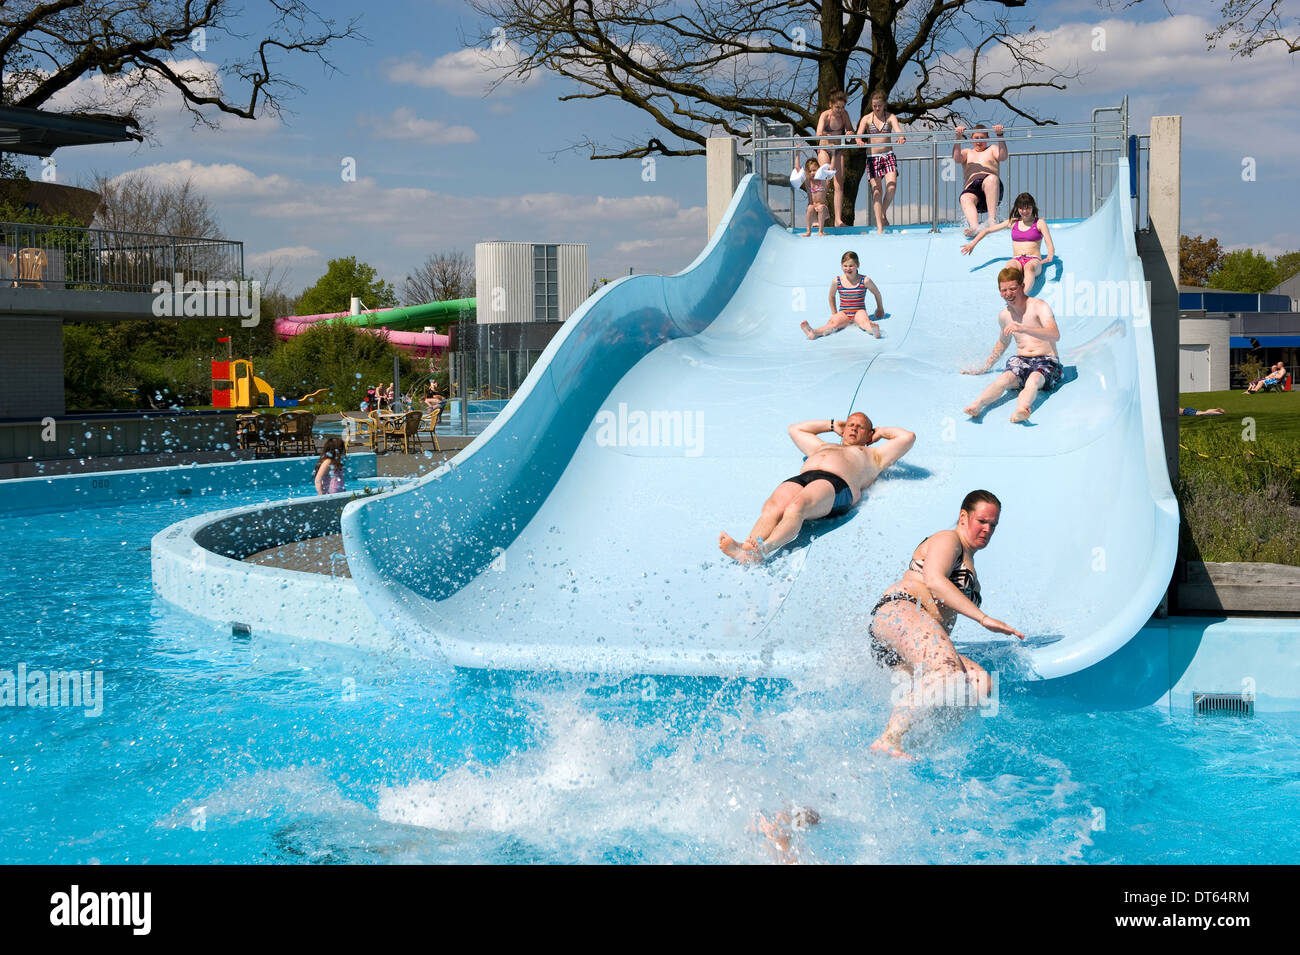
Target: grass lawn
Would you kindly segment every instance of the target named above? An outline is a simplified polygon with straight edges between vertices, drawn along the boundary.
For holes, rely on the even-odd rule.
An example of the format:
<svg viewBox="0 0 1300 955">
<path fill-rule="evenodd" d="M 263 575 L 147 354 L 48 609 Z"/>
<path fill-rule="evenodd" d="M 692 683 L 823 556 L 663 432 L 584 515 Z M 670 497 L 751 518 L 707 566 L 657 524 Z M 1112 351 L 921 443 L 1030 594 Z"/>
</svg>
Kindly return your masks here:
<svg viewBox="0 0 1300 955">
<path fill-rule="evenodd" d="M 1180 417 L 1180 480 L 1176 489 L 1183 521 L 1179 550 L 1188 560 L 1223 561 L 1259 561 L 1300 566 L 1300 392 L 1252 394 L 1239 391 L 1180 394 L 1180 405 L 1199 409 L 1224 408 L 1224 416 Z"/>
<path fill-rule="evenodd" d="M 1199 410 L 1210 408 L 1224 408 L 1224 416 L 1180 417 L 1180 434 L 1194 430 L 1220 431 L 1240 436 L 1244 417 L 1254 418 L 1256 435 L 1300 447 L 1300 391 L 1273 393 L 1248 394 L 1241 390 L 1219 392 L 1205 392 L 1180 394 L 1179 401 L 1181 407 L 1193 407 Z"/>
</svg>

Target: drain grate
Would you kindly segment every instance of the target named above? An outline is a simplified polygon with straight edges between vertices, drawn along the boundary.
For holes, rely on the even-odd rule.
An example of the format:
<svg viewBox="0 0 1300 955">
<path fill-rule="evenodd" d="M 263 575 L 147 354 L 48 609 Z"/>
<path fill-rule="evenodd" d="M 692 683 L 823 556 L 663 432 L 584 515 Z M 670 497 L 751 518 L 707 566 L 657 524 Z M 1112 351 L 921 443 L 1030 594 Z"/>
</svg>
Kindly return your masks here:
<svg viewBox="0 0 1300 955">
<path fill-rule="evenodd" d="M 1254 696 L 1241 693 L 1216 693 L 1193 691 L 1193 710 L 1196 715 L 1225 715 L 1246 717 L 1254 714 Z"/>
</svg>

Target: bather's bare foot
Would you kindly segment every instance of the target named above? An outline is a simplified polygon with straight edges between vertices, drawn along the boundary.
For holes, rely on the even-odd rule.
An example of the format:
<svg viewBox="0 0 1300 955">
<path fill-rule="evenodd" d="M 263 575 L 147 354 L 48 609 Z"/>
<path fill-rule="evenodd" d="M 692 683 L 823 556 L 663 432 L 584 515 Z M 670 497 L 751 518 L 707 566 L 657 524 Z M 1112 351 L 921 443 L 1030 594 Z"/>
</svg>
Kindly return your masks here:
<svg viewBox="0 0 1300 955">
<path fill-rule="evenodd" d="M 983 409 L 978 402 L 975 402 L 963 409 L 963 413 L 972 418 L 977 420 L 983 415 Z"/>
<path fill-rule="evenodd" d="M 814 340 L 818 337 L 808 321 L 803 321 L 800 325 L 801 329 L 810 340 Z"/>
<path fill-rule="evenodd" d="M 916 758 L 902 750 L 897 743 L 888 739 L 883 735 L 870 745 L 871 750 L 891 757 L 901 759 L 913 760 Z"/>
<path fill-rule="evenodd" d="M 724 531 L 719 538 L 719 547 L 724 554 L 741 563 L 749 563 L 761 561 L 762 557 L 757 548 L 746 548 L 743 543 L 738 542 Z"/>
<path fill-rule="evenodd" d="M 879 339 L 881 338 L 881 331 L 879 325 L 874 322 L 869 322 L 870 327 L 870 331 L 874 338 Z"/>
<path fill-rule="evenodd" d="M 1011 415 L 1010 420 L 1013 423 L 1021 423 L 1028 420 L 1031 414 L 1031 410 L 1027 408 L 1018 407 L 1016 411 Z"/>
</svg>

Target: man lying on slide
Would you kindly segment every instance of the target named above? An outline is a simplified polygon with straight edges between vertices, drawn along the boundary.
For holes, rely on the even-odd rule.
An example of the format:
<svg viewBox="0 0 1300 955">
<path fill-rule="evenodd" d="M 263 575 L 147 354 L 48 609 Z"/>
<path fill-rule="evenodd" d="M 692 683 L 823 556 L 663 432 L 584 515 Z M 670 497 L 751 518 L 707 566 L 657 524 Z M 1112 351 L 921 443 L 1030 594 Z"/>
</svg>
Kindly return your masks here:
<svg viewBox="0 0 1300 955">
<path fill-rule="evenodd" d="M 916 435 L 902 428 L 875 427 L 863 412 L 855 412 L 843 421 L 821 419 L 792 425 L 788 429 L 791 439 L 807 456 L 800 474 L 779 484 L 763 506 L 761 515 L 745 541 L 738 542 L 725 532 L 720 535 L 719 546 L 724 553 L 742 563 L 760 561 L 795 538 L 805 520 L 839 516 L 852 508 L 860 499 L 863 492 L 884 469 L 896 462 L 912 447 Z M 823 441 L 818 435 L 832 430 L 843 438 L 840 444 Z M 867 447 L 881 440 L 887 441 L 878 448 Z"/>
</svg>

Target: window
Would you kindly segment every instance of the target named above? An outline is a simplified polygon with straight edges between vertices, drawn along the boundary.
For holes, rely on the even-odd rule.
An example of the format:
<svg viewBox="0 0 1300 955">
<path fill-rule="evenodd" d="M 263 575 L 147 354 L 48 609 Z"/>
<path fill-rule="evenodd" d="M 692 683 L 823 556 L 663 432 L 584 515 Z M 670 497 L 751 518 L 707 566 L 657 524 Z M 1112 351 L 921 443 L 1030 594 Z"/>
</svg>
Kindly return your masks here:
<svg viewBox="0 0 1300 955">
<path fill-rule="evenodd" d="M 554 245 L 533 245 L 534 278 L 534 310 L 533 317 L 535 321 L 559 321 L 558 290 L 558 247 Z"/>
</svg>

